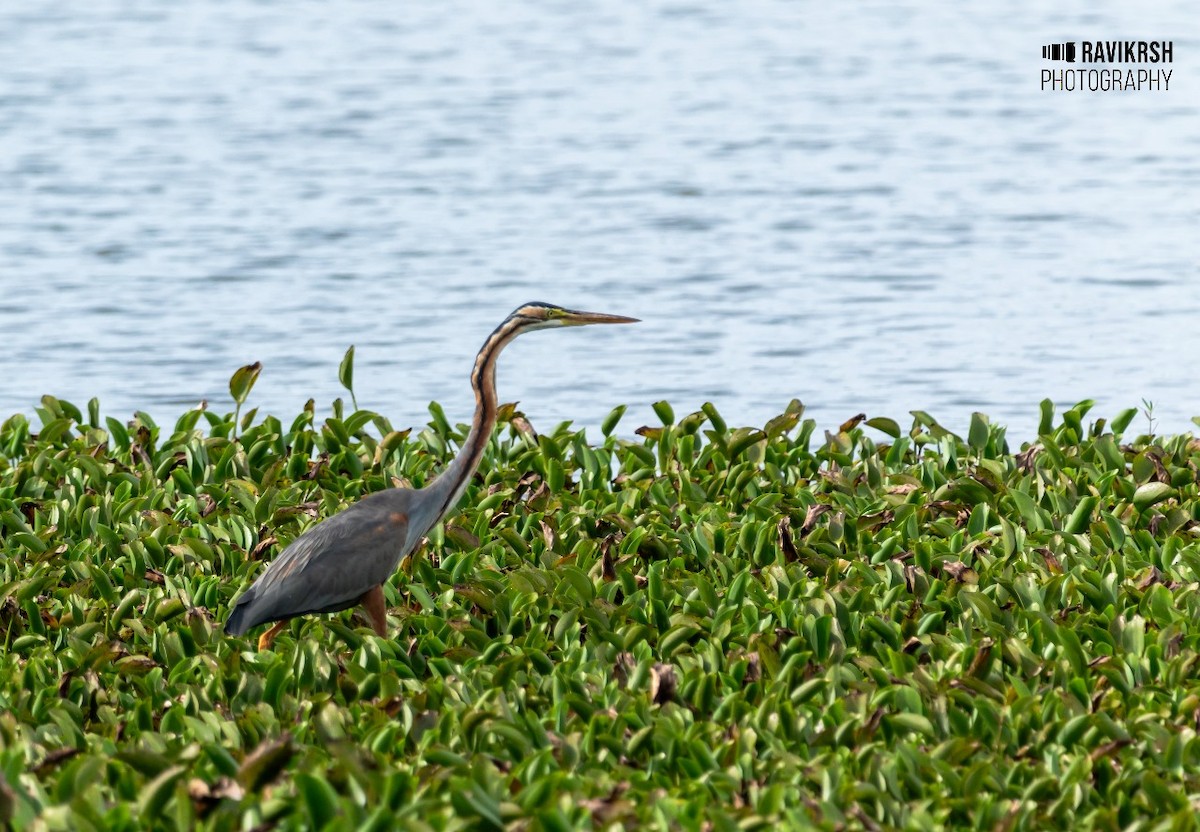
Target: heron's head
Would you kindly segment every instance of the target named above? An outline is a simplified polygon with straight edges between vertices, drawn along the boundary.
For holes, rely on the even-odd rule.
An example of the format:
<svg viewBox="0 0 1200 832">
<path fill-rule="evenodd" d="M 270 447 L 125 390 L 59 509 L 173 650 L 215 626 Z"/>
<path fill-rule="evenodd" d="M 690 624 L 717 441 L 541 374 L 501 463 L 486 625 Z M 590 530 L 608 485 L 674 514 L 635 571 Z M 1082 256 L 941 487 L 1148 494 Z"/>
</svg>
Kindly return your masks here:
<svg viewBox="0 0 1200 832">
<path fill-rule="evenodd" d="M 593 324 L 621 324 L 638 322 L 637 318 L 572 310 L 540 302 L 530 302 L 519 307 L 510 315 L 510 319 L 518 319 L 522 324 L 521 331 L 529 331 L 554 327 L 577 326 Z"/>
</svg>

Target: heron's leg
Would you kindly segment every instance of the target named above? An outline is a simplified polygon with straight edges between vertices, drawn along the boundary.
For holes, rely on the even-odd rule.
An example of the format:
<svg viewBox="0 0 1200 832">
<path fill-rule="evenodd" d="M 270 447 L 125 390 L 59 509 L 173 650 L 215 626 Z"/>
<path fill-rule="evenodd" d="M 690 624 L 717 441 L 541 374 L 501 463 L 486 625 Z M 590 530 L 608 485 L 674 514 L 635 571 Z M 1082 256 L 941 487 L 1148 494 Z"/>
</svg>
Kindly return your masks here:
<svg viewBox="0 0 1200 832">
<path fill-rule="evenodd" d="M 283 629 L 287 625 L 287 620 L 282 620 L 277 622 L 261 635 L 258 642 L 258 648 L 260 652 L 270 648 L 275 638 Z"/>
<path fill-rule="evenodd" d="M 386 637 L 387 633 L 386 614 L 386 606 L 381 584 L 373 588 L 363 595 L 360 601 L 366 612 L 376 634 L 381 637 Z"/>
</svg>

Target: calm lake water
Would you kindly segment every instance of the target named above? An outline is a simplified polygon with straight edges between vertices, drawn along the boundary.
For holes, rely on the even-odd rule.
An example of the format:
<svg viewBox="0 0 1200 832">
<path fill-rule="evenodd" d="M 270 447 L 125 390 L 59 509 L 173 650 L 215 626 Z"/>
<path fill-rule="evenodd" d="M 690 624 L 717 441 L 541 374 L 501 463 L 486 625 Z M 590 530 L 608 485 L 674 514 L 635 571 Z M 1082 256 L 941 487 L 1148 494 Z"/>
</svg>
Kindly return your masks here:
<svg viewBox="0 0 1200 832">
<path fill-rule="evenodd" d="M 1200 21 L 1193 4 L 1003 3 L 994 10 L 920 4 L 445 2 L 434 4 L 228 0 L 220 3 L 93 1 L 0 4 L 0 416 L 30 410 L 44 392 L 82 404 L 92 396 L 121 418 L 140 407 L 166 422 L 202 398 L 225 410 L 231 371 L 257 359 L 266 365 L 250 404 L 289 418 L 312 396 L 322 406 L 340 394 L 336 367 L 347 345 L 356 344 L 358 402 L 404 425 L 423 423 L 431 398 L 465 422 L 473 405 L 466 380 L 475 349 L 516 304 L 534 299 L 643 318 L 638 327 L 534 333 L 510 347 L 498 371 L 501 400 L 519 400 L 535 427 L 567 419 L 592 427 L 617 403 L 633 404 L 621 431 L 656 421 L 648 405 L 665 397 L 681 415 L 711 399 L 731 424 L 762 424 L 796 396 L 824 428 L 860 412 L 908 421 L 907 410 L 925 409 L 956 430 L 978 409 L 1030 439 L 1042 397 L 1067 405 L 1090 396 L 1104 416 L 1151 399 L 1159 431 L 1185 431 L 1200 412 L 1198 254 L 1200 219 Z M 1070 39 L 1173 39 L 1170 91 L 1130 93 L 1042 92 L 1040 45 Z"/>
</svg>

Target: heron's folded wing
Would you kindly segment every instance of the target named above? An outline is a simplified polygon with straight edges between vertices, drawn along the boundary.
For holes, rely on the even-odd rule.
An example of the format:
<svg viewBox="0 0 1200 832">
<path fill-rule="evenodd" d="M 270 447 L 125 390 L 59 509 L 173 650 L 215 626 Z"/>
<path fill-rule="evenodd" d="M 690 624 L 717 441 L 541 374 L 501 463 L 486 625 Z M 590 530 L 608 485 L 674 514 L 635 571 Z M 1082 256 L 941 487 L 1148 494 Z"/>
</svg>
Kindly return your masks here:
<svg viewBox="0 0 1200 832">
<path fill-rule="evenodd" d="M 411 548 L 407 513 L 387 500 L 364 499 L 312 528 L 291 543 L 270 565 L 254 585 L 254 603 L 261 615 L 279 618 L 309 613 L 344 609 L 357 603 L 364 593 L 388 580 L 405 553 Z"/>
</svg>

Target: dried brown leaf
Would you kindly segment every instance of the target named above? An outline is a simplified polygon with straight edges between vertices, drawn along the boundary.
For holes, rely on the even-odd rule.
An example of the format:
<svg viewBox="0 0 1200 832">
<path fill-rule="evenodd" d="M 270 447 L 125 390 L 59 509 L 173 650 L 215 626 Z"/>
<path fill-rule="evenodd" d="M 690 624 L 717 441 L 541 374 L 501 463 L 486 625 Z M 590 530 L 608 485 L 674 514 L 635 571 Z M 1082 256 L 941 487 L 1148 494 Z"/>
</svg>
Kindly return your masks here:
<svg viewBox="0 0 1200 832">
<path fill-rule="evenodd" d="M 269 535 L 261 540 L 253 548 L 249 554 L 250 560 L 259 560 L 262 556 L 269 548 L 277 543 L 277 538 L 273 535 Z"/>
<path fill-rule="evenodd" d="M 805 520 L 800 530 L 800 536 L 806 536 L 814 528 L 818 519 L 823 515 L 831 511 L 832 507 L 826 504 L 818 503 L 809 507 L 806 513 Z"/>
<path fill-rule="evenodd" d="M 948 561 L 941 564 L 941 571 L 960 583 L 977 583 L 979 577 L 976 571 L 960 561 Z"/>
<path fill-rule="evenodd" d="M 1048 570 L 1053 574 L 1063 574 L 1063 568 L 1056 556 L 1047 548 L 1041 547 L 1036 550 L 1042 557 Z"/>
<path fill-rule="evenodd" d="M 309 469 L 305 474 L 301 476 L 301 480 L 306 480 L 311 481 L 317 479 L 322 469 L 328 467 L 329 457 L 328 453 L 322 452 L 315 461 L 309 461 Z"/>
<path fill-rule="evenodd" d="M 668 664 L 658 663 L 651 668 L 650 697 L 652 702 L 660 705 L 674 700 L 678 684 L 678 679 L 674 667 Z"/>
<path fill-rule="evenodd" d="M 799 558 L 791 533 L 791 518 L 785 515 L 780 519 L 777 529 L 779 546 L 784 556 L 785 562 L 791 563 L 796 562 Z"/>
<path fill-rule="evenodd" d="M 976 678 L 981 678 L 988 665 L 994 646 L 994 642 L 988 637 L 981 641 L 977 651 L 970 664 L 967 670 L 967 675 Z"/>
<path fill-rule="evenodd" d="M 212 514 L 217 508 L 217 504 L 209 494 L 201 493 L 198 499 L 200 510 L 200 518 L 206 518 Z"/>
<path fill-rule="evenodd" d="M 1163 583 L 1163 573 L 1157 567 L 1152 564 L 1137 584 L 1138 590 L 1145 590 L 1153 585 Z"/>
<path fill-rule="evenodd" d="M 865 413 L 859 413 L 842 423 L 837 431 L 840 433 L 847 433 L 855 428 L 859 424 L 866 419 Z"/>
<path fill-rule="evenodd" d="M 378 705 L 379 708 L 390 717 L 395 717 L 402 709 L 405 700 L 400 696 L 393 696 Z"/>
<path fill-rule="evenodd" d="M 209 784 L 203 780 L 196 778 L 189 780 L 187 787 L 188 795 L 198 816 L 204 818 L 224 799 L 239 801 L 243 798 L 245 793 L 243 787 L 235 781 L 227 777 L 219 777 L 213 784 Z"/>
<path fill-rule="evenodd" d="M 742 681 L 743 686 L 759 681 L 761 678 L 761 659 L 759 653 L 755 652 L 746 656 L 747 668 Z"/>
<path fill-rule="evenodd" d="M 614 677 L 622 687 L 627 685 L 629 677 L 636 666 L 637 662 L 631 652 L 620 652 L 616 657 L 613 670 Z"/>
<path fill-rule="evenodd" d="M 538 438 L 538 434 L 529 421 L 524 416 L 516 415 L 509 421 L 514 429 L 536 442 Z"/>
<path fill-rule="evenodd" d="M 1147 452 L 1146 456 L 1150 459 L 1155 470 L 1154 478 L 1159 482 L 1168 485 L 1172 484 L 1171 477 L 1163 464 L 1159 454 L 1152 452 Z"/>
<path fill-rule="evenodd" d="M 246 756 L 239 767 L 238 779 L 248 791 L 258 791 L 275 780 L 287 766 L 295 752 L 290 733 L 285 732 L 279 738 L 265 740 Z"/>
<path fill-rule="evenodd" d="M 1016 454 L 1015 458 L 1019 468 L 1025 473 L 1031 473 L 1034 469 L 1037 456 L 1042 452 L 1042 445 L 1035 443 L 1023 451 Z"/>
<path fill-rule="evenodd" d="M 62 763 L 80 753 L 81 749 L 74 747 L 62 747 L 54 750 L 48 753 L 33 769 L 34 774 L 40 775 L 55 768 Z"/>
<path fill-rule="evenodd" d="M 600 545 L 602 572 L 602 576 L 605 581 L 613 581 L 617 579 L 617 575 L 615 569 L 615 562 L 612 553 L 613 548 L 619 544 L 620 540 L 623 536 L 619 532 L 605 536 Z"/>
<path fill-rule="evenodd" d="M 456 545 L 465 550 L 471 550 L 478 549 L 480 545 L 480 539 L 472 532 L 458 523 L 451 523 L 445 527 L 445 534 L 447 538 L 453 541 Z"/>
<path fill-rule="evenodd" d="M 1122 749 L 1132 744 L 1133 740 L 1130 738 L 1118 738 L 1102 745 L 1093 750 L 1089 756 L 1090 760 L 1094 763 L 1102 759 L 1113 756 Z"/>
</svg>

